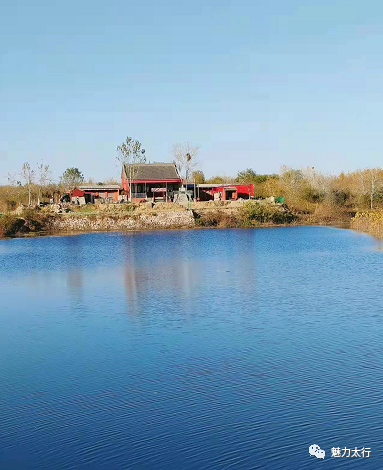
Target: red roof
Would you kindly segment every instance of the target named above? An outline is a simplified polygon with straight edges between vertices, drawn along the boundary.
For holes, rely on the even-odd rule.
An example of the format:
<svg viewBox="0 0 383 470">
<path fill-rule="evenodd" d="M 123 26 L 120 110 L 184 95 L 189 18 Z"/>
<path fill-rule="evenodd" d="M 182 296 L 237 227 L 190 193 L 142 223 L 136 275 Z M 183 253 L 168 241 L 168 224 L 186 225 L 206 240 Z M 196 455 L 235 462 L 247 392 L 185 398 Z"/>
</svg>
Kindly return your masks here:
<svg viewBox="0 0 383 470">
<path fill-rule="evenodd" d="M 84 195 L 84 191 L 81 190 L 77 188 L 75 188 L 72 193 L 72 197 L 83 197 Z"/>
</svg>

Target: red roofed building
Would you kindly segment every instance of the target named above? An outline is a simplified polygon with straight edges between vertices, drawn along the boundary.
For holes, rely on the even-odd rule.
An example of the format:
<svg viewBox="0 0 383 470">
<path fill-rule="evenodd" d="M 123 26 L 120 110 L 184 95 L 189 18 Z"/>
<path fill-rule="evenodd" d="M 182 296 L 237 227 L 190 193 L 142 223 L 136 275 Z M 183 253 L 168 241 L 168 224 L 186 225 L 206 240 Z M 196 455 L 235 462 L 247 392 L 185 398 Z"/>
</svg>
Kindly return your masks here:
<svg viewBox="0 0 383 470">
<path fill-rule="evenodd" d="M 225 184 L 198 184 L 199 198 L 202 200 L 212 200 L 218 198 L 222 200 L 228 200 L 249 199 L 254 196 L 254 184 L 234 184 L 229 183 Z"/>
<path fill-rule="evenodd" d="M 119 198 L 120 189 L 119 185 L 112 185 L 107 184 L 103 185 L 98 185 L 80 186 L 74 189 L 72 193 L 72 201 L 84 196 L 86 204 L 87 202 L 94 203 L 98 199 L 108 199 L 112 202 L 117 202 Z"/>
</svg>

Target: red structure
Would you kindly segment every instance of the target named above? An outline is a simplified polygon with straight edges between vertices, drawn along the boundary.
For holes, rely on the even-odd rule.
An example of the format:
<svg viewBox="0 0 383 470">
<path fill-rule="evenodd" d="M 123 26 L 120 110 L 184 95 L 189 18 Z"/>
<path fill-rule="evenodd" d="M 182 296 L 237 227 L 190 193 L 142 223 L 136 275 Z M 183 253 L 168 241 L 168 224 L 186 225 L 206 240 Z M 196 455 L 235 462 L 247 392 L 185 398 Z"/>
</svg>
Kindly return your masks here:
<svg viewBox="0 0 383 470">
<path fill-rule="evenodd" d="M 122 176 L 122 187 L 124 194 L 129 197 L 131 188 L 131 198 L 132 202 L 138 202 L 145 201 L 152 198 L 154 200 L 157 198 L 163 199 L 164 201 L 171 200 L 175 191 L 178 191 L 182 183 L 182 180 L 174 163 L 146 163 L 133 165 L 127 164 L 123 165 Z"/>
<path fill-rule="evenodd" d="M 248 199 L 254 196 L 254 184 L 247 184 L 249 185 L 241 184 L 198 184 L 199 194 L 199 198 L 202 200 L 209 200 L 220 199 L 225 201 L 229 200 Z"/>
<path fill-rule="evenodd" d="M 83 197 L 85 198 L 85 202 L 88 203 L 88 202 L 93 203 L 98 199 L 102 198 L 103 199 L 111 198 L 112 202 L 117 202 L 119 198 L 120 189 L 119 185 L 97 185 L 93 186 L 80 186 L 74 189 L 72 193 L 72 198 Z"/>
</svg>

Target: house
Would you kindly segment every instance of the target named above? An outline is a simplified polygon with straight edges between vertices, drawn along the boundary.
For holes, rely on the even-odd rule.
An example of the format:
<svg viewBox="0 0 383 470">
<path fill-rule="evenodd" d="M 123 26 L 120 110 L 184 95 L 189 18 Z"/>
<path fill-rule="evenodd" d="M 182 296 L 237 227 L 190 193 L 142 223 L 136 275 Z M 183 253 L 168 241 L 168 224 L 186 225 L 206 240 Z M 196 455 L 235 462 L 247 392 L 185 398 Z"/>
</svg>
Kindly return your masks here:
<svg viewBox="0 0 383 470">
<path fill-rule="evenodd" d="M 173 200 L 174 192 L 179 190 L 182 184 L 182 180 L 174 163 L 145 163 L 141 164 L 124 164 L 122 172 L 122 187 L 123 193 L 129 197 L 131 187 L 131 198 L 132 202 L 136 202 L 145 201 L 149 199 L 161 199 L 165 201 Z"/>
<path fill-rule="evenodd" d="M 225 201 L 229 200 L 248 199 L 254 196 L 254 184 L 233 184 L 229 183 L 227 184 L 199 184 L 197 187 L 197 196 L 200 200 L 204 201 L 220 199 Z"/>
<path fill-rule="evenodd" d="M 99 200 L 103 200 L 107 202 L 116 202 L 119 200 L 120 186 L 116 185 L 104 184 L 106 185 L 96 185 L 80 186 L 74 189 L 72 193 L 72 202 L 89 203 L 93 203 Z"/>
</svg>

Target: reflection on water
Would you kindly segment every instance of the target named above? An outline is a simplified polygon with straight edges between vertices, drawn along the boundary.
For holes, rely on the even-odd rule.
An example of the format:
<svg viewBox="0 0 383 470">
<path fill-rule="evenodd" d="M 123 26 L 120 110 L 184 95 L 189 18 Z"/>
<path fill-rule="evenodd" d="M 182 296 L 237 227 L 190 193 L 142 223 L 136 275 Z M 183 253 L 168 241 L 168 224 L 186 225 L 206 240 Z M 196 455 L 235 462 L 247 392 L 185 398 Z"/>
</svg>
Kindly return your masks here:
<svg viewBox="0 0 383 470">
<path fill-rule="evenodd" d="M 223 469 L 230 468 L 311 469 L 319 465 L 308 454 L 308 446 L 316 442 L 329 456 L 331 446 L 372 447 L 372 458 L 362 463 L 365 469 L 379 469 L 383 406 L 381 395 L 383 382 L 381 337 L 383 333 L 380 272 L 382 264 L 381 244 L 366 235 L 332 228 L 302 227 L 252 230 L 216 230 L 105 234 L 0 241 L 0 258 L 0 467 L 14 470 L 109 469 Z M 348 463 L 345 458 L 336 462 L 341 468 Z"/>
<path fill-rule="evenodd" d="M 249 294 L 255 287 L 255 258 L 249 257 L 239 249 L 234 240 L 229 248 L 232 252 L 235 262 L 230 257 L 218 256 L 211 256 L 210 263 L 208 267 L 200 252 L 190 245 L 187 232 L 180 232 L 182 236 L 168 240 L 165 254 L 161 256 L 153 256 L 155 251 L 162 250 L 160 246 L 154 246 L 143 255 L 142 250 L 142 238 L 129 236 L 124 238 L 124 281 L 126 290 L 127 306 L 129 314 L 138 314 L 144 312 L 147 301 L 147 297 L 155 293 L 165 297 L 170 297 L 173 304 L 176 300 L 180 307 L 194 297 L 207 286 L 234 289 L 240 288 Z M 247 231 L 243 233 L 248 236 L 252 233 Z M 255 241 L 251 237 L 250 244 Z"/>
</svg>

